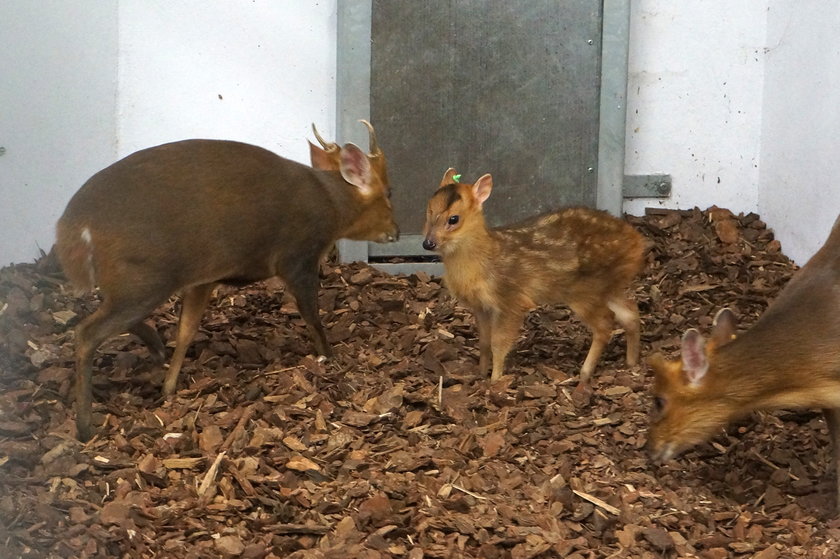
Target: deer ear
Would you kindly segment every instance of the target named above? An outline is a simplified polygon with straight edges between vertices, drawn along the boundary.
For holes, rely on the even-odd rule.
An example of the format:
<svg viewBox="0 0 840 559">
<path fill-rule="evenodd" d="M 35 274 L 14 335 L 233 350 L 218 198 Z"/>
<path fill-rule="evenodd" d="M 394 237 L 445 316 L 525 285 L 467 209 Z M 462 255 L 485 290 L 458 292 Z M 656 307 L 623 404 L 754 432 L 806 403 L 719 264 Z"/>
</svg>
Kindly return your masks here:
<svg viewBox="0 0 840 559">
<path fill-rule="evenodd" d="M 490 174 L 485 174 L 477 180 L 472 189 L 473 194 L 480 207 L 488 199 L 492 190 L 493 182 Z"/>
<path fill-rule="evenodd" d="M 699 384 L 707 372 L 709 365 L 705 349 L 705 341 L 697 329 L 688 329 L 682 337 L 682 360 L 683 372 L 689 385 L 695 386 Z"/>
<path fill-rule="evenodd" d="M 736 337 L 737 327 L 737 320 L 733 312 L 728 308 L 722 308 L 716 315 L 713 322 L 713 328 L 711 337 L 717 347 L 723 346 L 731 341 Z"/>
<path fill-rule="evenodd" d="M 439 185 L 439 188 L 452 184 L 456 182 L 454 178 L 457 174 L 457 171 L 451 167 L 447 169 L 442 178 Z"/>
<path fill-rule="evenodd" d="M 357 187 L 363 196 L 367 196 L 372 193 L 371 182 L 371 176 L 372 174 L 370 161 L 364 152 L 354 144 L 348 143 L 341 148 L 339 156 L 340 166 L 340 172 L 343 178 L 349 183 Z"/>
<path fill-rule="evenodd" d="M 320 170 L 331 171 L 339 171 L 339 165 L 335 152 L 330 153 L 308 141 L 310 150 L 310 159 L 312 168 Z"/>
</svg>

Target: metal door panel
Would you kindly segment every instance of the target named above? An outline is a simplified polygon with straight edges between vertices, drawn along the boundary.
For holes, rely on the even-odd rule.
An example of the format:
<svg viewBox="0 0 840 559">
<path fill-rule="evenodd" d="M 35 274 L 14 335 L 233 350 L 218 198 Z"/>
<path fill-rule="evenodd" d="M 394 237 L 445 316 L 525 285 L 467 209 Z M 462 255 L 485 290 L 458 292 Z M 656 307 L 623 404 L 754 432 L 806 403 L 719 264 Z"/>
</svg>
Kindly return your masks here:
<svg viewBox="0 0 840 559">
<path fill-rule="evenodd" d="M 487 172 L 494 176 L 494 192 L 485 209 L 491 226 L 510 222 L 566 204 L 595 205 L 600 70 L 601 2 L 548 0 L 513 2 L 502 0 L 440 0 L 421 2 L 406 0 L 372 0 L 371 117 L 387 150 L 392 179 L 402 187 L 393 193 L 398 222 L 406 233 L 419 233 L 422 228 L 425 204 L 446 168 L 453 165 L 469 181 Z"/>
</svg>

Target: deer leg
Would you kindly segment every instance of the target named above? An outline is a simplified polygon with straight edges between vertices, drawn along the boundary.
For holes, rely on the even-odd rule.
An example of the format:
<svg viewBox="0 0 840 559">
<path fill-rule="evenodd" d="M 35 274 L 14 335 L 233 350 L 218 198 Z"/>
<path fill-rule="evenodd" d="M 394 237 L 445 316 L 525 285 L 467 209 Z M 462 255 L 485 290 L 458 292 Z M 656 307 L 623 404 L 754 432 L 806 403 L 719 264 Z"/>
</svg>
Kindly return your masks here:
<svg viewBox="0 0 840 559">
<path fill-rule="evenodd" d="M 638 362 L 640 351 L 640 324 L 637 304 L 633 300 L 621 298 L 616 298 L 608 301 L 608 308 L 614 313 L 616 318 L 625 330 L 626 344 L 626 360 L 628 366 L 635 366 Z"/>
<path fill-rule="evenodd" d="M 214 282 L 187 288 L 183 291 L 181 311 L 175 347 L 169 368 L 166 374 L 162 390 L 164 396 L 171 396 L 176 390 L 179 373 L 182 367 L 187 350 L 198 329 L 202 317 L 215 287 Z"/>
<path fill-rule="evenodd" d="M 479 353 L 479 374 L 482 376 L 486 375 L 490 368 L 492 355 L 491 350 L 492 329 L 491 324 L 490 311 L 484 309 L 480 309 L 475 312 L 478 333 Z"/>
<path fill-rule="evenodd" d="M 832 444 L 832 469 L 834 470 L 836 487 L 836 509 L 840 514 L 840 408 L 828 408 L 822 410 L 827 424 Z"/>
<path fill-rule="evenodd" d="M 491 338 L 490 342 L 492 354 L 492 366 L 491 381 L 496 381 L 503 375 L 505 366 L 506 358 L 513 346 L 518 336 L 522 323 L 523 315 L 516 313 L 509 313 L 505 316 L 500 313 L 494 313 L 491 320 Z"/>
<path fill-rule="evenodd" d="M 322 356 L 331 357 L 333 352 L 327 341 L 326 334 L 318 314 L 318 266 L 316 261 L 315 266 L 308 266 L 301 268 L 303 271 L 285 281 L 297 303 L 298 309 L 307 326 L 310 337 L 314 344 L 317 353 Z"/>
<path fill-rule="evenodd" d="M 580 305 L 570 307 L 588 327 L 592 333 L 593 339 L 589 350 L 581 369 L 580 378 L 580 383 L 587 383 L 593 373 L 606 345 L 610 338 L 612 327 L 613 312 L 606 306 L 598 307 Z"/>
<path fill-rule="evenodd" d="M 80 323 L 76 330 L 75 338 L 76 348 L 76 368 L 75 385 L 77 437 L 83 441 L 89 440 L 93 434 L 91 409 L 92 403 L 92 367 L 95 351 L 105 340 L 120 333 L 132 329 L 161 303 L 157 295 L 148 295 L 144 298 L 134 295 L 122 298 L 105 293 L 103 302 L 95 312 Z"/>
<path fill-rule="evenodd" d="M 154 328 L 142 321 L 140 321 L 128 328 L 128 331 L 140 338 L 150 351 L 151 357 L 155 364 L 159 366 L 165 362 L 165 347 L 158 333 Z"/>
</svg>

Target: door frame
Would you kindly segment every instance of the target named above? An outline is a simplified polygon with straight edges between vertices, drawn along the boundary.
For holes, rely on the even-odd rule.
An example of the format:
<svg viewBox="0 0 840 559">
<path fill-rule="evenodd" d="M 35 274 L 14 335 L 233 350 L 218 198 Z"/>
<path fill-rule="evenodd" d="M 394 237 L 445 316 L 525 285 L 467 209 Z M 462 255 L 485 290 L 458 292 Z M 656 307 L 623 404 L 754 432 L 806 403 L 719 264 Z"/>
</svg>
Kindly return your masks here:
<svg viewBox="0 0 840 559">
<path fill-rule="evenodd" d="M 625 154 L 626 105 L 628 72 L 630 0 L 602 0 L 602 41 L 600 86 L 596 206 L 618 216 L 622 213 Z M 371 40 L 372 0 L 342 0 L 337 3 L 337 92 L 336 135 L 339 143 L 352 142 L 366 146 L 367 132 L 358 123 L 358 119 L 370 119 Z M 424 255 L 420 235 L 405 235 L 396 243 L 381 245 L 359 241 L 340 240 L 338 246 L 341 262 L 369 261 L 371 257 Z M 433 275 L 442 275 L 443 268 L 440 262 L 407 262 L 403 263 L 372 263 L 377 267 L 391 273 L 409 273 L 424 271 Z"/>
</svg>

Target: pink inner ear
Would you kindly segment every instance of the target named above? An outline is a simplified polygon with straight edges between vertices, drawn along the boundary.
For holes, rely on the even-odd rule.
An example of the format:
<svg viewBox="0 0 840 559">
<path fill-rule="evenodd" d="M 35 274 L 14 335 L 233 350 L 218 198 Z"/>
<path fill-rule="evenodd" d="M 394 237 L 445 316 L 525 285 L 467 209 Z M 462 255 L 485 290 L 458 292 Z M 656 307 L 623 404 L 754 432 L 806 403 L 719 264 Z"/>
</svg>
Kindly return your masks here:
<svg viewBox="0 0 840 559">
<path fill-rule="evenodd" d="M 344 179 L 348 182 L 356 186 L 366 194 L 370 189 L 370 163 L 365 154 L 357 147 L 351 144 L 347 144 L 341 149 L 340 156 L 340 171 Z"/>
<path fill-rule="evenodd" d="M 705 341 L 697 330 L 691 329 L 684 334 L 682 341 L 682 359 L 683 369 L 687 381 L 691 384 L 698 384 L 708 370 L 708 362 L 705 351 Z"/>
<path fill-rule="evenodd" d="M 492 178 L 490 174 L 485 174 L 477 180 L 473 187 L 473 194 L 477 202 L 481 205 L 488 199 L 492 190 Z"/>
<path fill-rule="evenodd" d="M 364 157 L 360 150 L 353 149 L 346 146 L 341 151 L 341 159 L 342 171 L 349 175 L 360 176 L 362 172 L 362 160 Z"/>
</svg>

